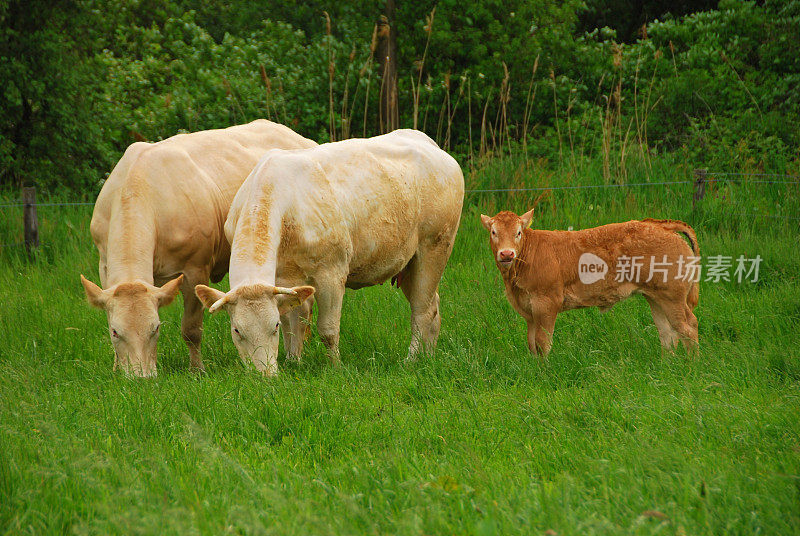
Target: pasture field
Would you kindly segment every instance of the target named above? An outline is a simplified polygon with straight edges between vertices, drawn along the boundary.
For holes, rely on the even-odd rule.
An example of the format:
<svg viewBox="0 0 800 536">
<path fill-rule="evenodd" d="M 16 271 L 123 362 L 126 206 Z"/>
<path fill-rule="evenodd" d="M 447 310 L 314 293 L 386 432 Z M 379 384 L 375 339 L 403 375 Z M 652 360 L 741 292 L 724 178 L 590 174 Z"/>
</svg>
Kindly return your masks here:
<svg viewBox="0 0 800 536">
<path fill-rule="evenodd" d="M 528 355 L 524 322 L 508 306 L 478 216 L 505 208 L 524 211 L 539 192 L 467 195 L 457 242 L 440 289 L 442 329 L 437 353 L 410 365 L 403 364 L 409 338 L 409 310 L 401 292 L 387 285 L 347 293 L 342 321 L 342 367 L 330 368 L 316 333 L 308 343 L 302 365 L 282 364 L 277 379 L 261 378 L 241 366 L 230 338 L 227 315 L 206 316 L 203 349 L 207 373 L 201 377 L 188 372 L 188 354 L 179 332 L 181 301 L 163 310 L 157 379 L 133 381 L 113 372 L 105 315 L 85 304 L 79 273 L 97 281 L 97 256 L 89 237 L 90 207 L 41 207 L 40 214 L 42 249 L 35 263 L 26 263 L 19 248 L 2 248 L 0 259 L 0 534 L 685 534 L 800 534 L 800 193 L 797 185 L 712 184 L 698 211 L 691 213 L 691 185 L 556 190 L 540 203 L 534 228 L 578 228 L 642 217 L 678 218 L 695 226 L 702 255 L 763 257 L 758 282 L 700 283 L 700 354 L 662 354 L 646 301 L 635 297 L 602 314 L 593 309 L 564 313 L 557 322 L 553 351 L 546 362 Z M 598 171 L 590 168 L 569 179 L 506 159 L 468 177 L 468 188 L 601 184 Z M 690 180 L 687 169 L 654 160 L 650 182 Z M 19 240 L 20 212 L 12 207 L 0 216 L 0 243 Z M 629 182 L 646 182 L 648 177 L 631 174 Z"/>
</svg>

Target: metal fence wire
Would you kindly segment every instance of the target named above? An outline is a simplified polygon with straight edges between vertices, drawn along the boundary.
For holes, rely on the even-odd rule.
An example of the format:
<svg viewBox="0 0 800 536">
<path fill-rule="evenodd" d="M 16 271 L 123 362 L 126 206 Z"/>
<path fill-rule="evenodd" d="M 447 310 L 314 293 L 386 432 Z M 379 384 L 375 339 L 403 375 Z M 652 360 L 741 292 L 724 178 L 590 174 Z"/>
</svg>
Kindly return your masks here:
<svg viewBox="0 0 800 536">
<path fill-rule="evenodd" d="M 697 170 L 703 177 L 699 180 L 705 184 L 714 183 L 758 184 L 791 185 L 800 185 L 800 175 L 771 173 L 725 172 L 713 172 L 702 170 Z M 483 189 L 466 189 L 464 194 L 481 194 L 554 191 L 580 190 L 593 189 L 622 188 L 681 185 L 693 184 L 697 187 L 698 179 L 690 180 L 609 184 L 580 185 L 545 187 Z M 94 202 L 76 202 L 46 202 L 33 204 L 36 208 L 43 207 L 66 207 L 93 206 Z M 790 220 L 800 220 L 800 217 L 753 213 L 737 213 L 736 216 L 757 217 Z M 23 208 L 29 205 L 19 200 L 13 202 L 0 204 L 0 209 Z M 14 243 L 0 244 L 0 248 L 21 247 L 26 245 L 23 241 Z M 747 179 L 743 177 L 759 177 L 755 180 Z"/>
</svg>

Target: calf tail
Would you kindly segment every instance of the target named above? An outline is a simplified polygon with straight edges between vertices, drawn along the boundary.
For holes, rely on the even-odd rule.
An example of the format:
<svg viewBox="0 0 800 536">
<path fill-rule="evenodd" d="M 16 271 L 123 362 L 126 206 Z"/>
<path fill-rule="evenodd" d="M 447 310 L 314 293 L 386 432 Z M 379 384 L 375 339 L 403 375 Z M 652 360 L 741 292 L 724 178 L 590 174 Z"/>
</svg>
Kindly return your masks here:
<svg viewBox="0 0 800 536">
<path fill-rule="evenodd" d="M 680 233 L 684 235 L 688 240 L 694 256 L 699 256 L 699 246 L 696 235 L 692 227 L 682 221 L 669 219 L 663 220 L 647 218 L 641 221 L 657 224 L 666 230 Z M 688 305 L 692 310 L 699 304 L 699 286 L 697 282 L 693 282 L 686 299 Z"/>
<path fill-rule="evenodd" d="M 662 220 L 656 219 L 648 218 L 641 221 L 657 224 L 668 231 L 673 231 L 683 234 L 688 240 L 691 248 L 695 256 L 699 256 L 699 246 L 695 232 L 688 224 L 678 220 L 666 219 Z"/>
</svg>

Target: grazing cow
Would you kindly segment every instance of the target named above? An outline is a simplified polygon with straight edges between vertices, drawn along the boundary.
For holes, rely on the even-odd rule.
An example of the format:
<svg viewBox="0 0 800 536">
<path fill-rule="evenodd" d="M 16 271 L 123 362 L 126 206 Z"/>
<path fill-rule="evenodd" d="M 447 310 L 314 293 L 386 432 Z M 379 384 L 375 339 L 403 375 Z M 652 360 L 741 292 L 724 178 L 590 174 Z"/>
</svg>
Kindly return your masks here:
<svg viewBox="0 0 800 536">
<path fill-rule="evenodd" d="M 692 228 L 681 221 L 648 219 L 611 224 L 579 231 L 550 231 L 529 229 L 533 214 L 532 210 L 520 216 L 504 210 L 493 217 L 481 215 L 482 224 L 490 233 L 489 244 L 504 281 L 506 295 L 513 308 L 526 319 L 528 330 L 528 346 L 533 353 L 547 354 L 551 347 L 556 317 L 560 311 L 595 306 L 604 311 L 633 294 L 642 294 L 648 300 L 663 348 L 674 349 L 679 339 L 690 351 L 698 345 L 698 322 L 692 311 L 698 303 L 699 253 L 697 239 Z M 684 234 L 691 244 L 690 248 L 675 232 Z"/>
<path fill-rule="evenodd" d="M 181 332 L 188 345 L 192 367 L 203 370 L 200 352 L 203 308 L 193 291 L 195 285 L 221 279 L 227 272 L 230 250 L 223 227 L 230 204 L 239 187 L 262 155 L 271 148 L 305 148 L 317 145 L 286 127 L 264 120 L 258 120 L 248 124 L 222 129 L 177 135 L 156 143 L 135 143 L 129 147 L 106 181 L 96 201 L 90 228 L 93 240 L 99 251 L 100 287 L 81 276 L 89 303 L 106 311 L 115 355 L 115 366 L 130 374 L 146 377 L 156 375 L 156 348 L 160 325 L 158 309 L 172 301 L 180 289 L 185 297 Z"/>
<path fill-rule="evenodd" d="M 333 363 L 338 363 L 339 328 L 344 288 L 356 288 L 380 284 L 396 276 L 398 284 L 410 303 L 412 334 L 408 357 L 413 359 L 422 349 L 434 350 L 440 327 L 438 286 L 454 242 L 462 208 L 464 188 L 463 175 L 456 161 L 424 134 L 413 130 L 398 130 L 382 136 L 329 143 L 308 150 L 271 151 L 265 155 L 239 190 L 231 207 L 225 229 L 231 244 L 230 291 L 226 293 L 198 284 L 196 294 L 211 313 L 224 309 L 230 314 L 232 337 L 242 359 L 251 362 L 265 375 L 277 374 L 278 329 L 281 314 L 291 323 L 290 331 L 297 332 L 297 320 L 289 311 L 314 293 L 318 308 L 317 329 Z M 299 358 L 298 350 L 289 348 L 289 354 Z"/>
</svg>

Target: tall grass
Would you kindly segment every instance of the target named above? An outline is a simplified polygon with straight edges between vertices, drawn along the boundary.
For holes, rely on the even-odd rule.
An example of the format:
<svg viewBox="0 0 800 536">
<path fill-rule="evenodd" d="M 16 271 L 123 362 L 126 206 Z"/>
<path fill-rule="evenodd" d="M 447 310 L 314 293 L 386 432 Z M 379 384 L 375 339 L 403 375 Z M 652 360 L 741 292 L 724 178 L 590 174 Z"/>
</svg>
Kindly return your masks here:
<svg viewBox="0 0 800 536">
<path fill-rule="evenodd" d="M 11 534 L 218 534 L 452 534 L 793 534 L 800 531 L 796 477 L 800 472 L 799 438 L 800 336 L 795 328 L 800 318 L 800 261 L 795 253 L 800 221 L 752 216 L 768 209 L 788 217 L 800 213 L 796 185 L 711 184 L 700 209 L 691 212 L 691 185 L 554 191 L 537 206 L 535 228 L 578 228 L 641 217 L 674 217 L 693 223 L 704 255 L 761 255 L 764 260 L 758 283 L 701 283 L 699 309 L 701 351 L 697 356 L 662 354 L 646 302 L 633 297 L 604 315 L 593 309 L 560 315 L 549 360 L 533 359 L 526 350 L 524 322 L 508 306 L 477 215 L 503 209 L 526 210 L 541 192 L 467 195 L 457 241 L 440 288 L 442 328 L 438 352 L 410 366 L 402 363 L 409 340 L 409 308 L 400 291 L 388 285 L 347 292 L 342 320 L 342 368 L 329 368 L 322 343 L 313 335 L 300 366 L 282 363 L 280 377 L 266 381 L 240 366 L 224 315 L 205 318 L 203 349 L 207 375 L 189 373 L 186 347 L 180 338 L 180 302 L 163 310 L 158 379 L 133 382 L 112 371 L 105 315 L 86 306 L 77 274 L 96 277 L 97 256 L 89 237 L 90 207 L 41 207 L 42 251 L 32 264 L 15 248 L 0 249 L 0 503 L 0 532 Z M 577 180 L 556 168 L 530 164 L 520 152 L 480 167 L 467 177 L 468 187 L 571 185 Z M 686 164 L 661 157 L 652 159 L 652 169 L 631 167 L 631 183 L 647 176 L 663 182 L 685 178 Z M 0 243 L 19 239 L 21 212 L 17 208 L 0 218 Z M 602 157 L 577 168 L 586 183 L 605 184 Z"/>
</svg>

